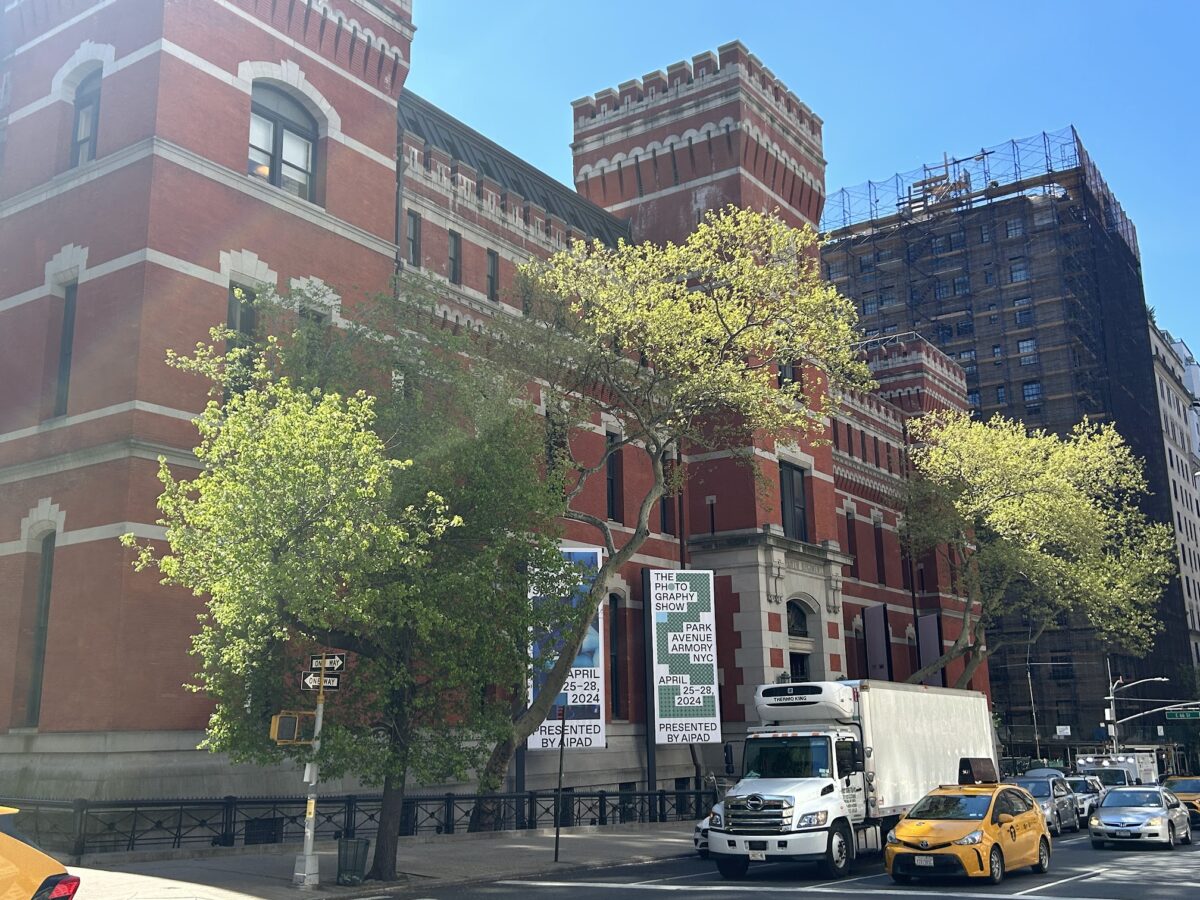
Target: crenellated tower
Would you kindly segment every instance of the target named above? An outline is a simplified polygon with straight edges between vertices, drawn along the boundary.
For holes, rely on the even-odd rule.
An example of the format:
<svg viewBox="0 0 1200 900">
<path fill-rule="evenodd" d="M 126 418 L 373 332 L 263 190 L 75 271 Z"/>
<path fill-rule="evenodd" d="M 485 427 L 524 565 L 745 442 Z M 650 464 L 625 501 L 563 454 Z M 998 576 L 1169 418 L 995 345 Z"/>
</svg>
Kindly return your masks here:
<svg viewBox="0 0 1200 900">
<path fill-rule="evenodd" d="M 825 197 L 825 162 L 822 152 L 822 120 L 747 49 L 737 40 L 669 67 L 574 101 L 574 179 L 579 193 L 613 213 L 631 219 L 635 239 L 678 240 L 687 234 L 706 210 L 732 204 L 764 211 L 777 209 L 790 224 L 818 224 Z"/>
</svg>

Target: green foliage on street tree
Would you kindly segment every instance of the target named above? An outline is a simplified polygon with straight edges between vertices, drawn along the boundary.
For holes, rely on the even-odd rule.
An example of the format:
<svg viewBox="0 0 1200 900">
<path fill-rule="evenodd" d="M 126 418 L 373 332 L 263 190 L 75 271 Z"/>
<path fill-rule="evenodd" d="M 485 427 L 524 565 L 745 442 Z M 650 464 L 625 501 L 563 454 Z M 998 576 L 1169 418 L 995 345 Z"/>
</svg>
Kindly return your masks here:
<svg viewBox="0 0 1200 900">
<path fill-rule="evenodd" d="M 931 551 L 953 558 L 957 593 L 967 599 L 961 635 L 941 657 L 913 674 L 908 681 L 918 683 L 960 657 L 966 664 L 957 686 L 965 686 L 976 670 L 1001 644 L 987 635 L 1003 615 L 1020 615 L 1030 621 L 1030 642 L 1065 614 L 1082 614 L 1104 643 L 1139 656 L 1147 651 L 1158 628 L 1155 613 L 1164 586 L 1173 570 L 1173 540 L 1169 526 L 1148 521 L 1137 504 L 1147 488 L 1141 465 L 1112 424 L 1079 423 L 1065 438 L 1040 430 L 1028 432 L 1022 423 L 997 416 L 984 423 L 959 413 L 941 412 L 926 415 L 908 426 L 917 444 L 910 453 L 915 475 L 909 482 L 902 538 L 913 559 Z"/>
</svg>

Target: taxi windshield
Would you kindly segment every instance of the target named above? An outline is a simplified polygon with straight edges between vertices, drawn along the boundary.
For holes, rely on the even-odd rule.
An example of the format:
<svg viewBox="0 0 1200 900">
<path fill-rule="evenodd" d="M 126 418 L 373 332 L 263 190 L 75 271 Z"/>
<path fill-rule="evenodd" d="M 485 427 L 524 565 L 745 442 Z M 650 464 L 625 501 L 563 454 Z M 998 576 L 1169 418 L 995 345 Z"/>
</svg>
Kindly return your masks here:
<svg viewBox="0 0 1200 900">
<path fill-rule="evenodd" d="M 910 819 L 941 820 L 982 820 L 986 815 L 992 799 L 990 794 L 937 794 L 927 796 L 910 809 L 906 817 Z"/>
<path fill-rule="evenodd" d="M 1194 778 L 1174 777 L 1167 779 L 1164 783 L 1164 787 L 1176 793 L 1200 793 L 1200 778 Z"/>
<path fill-rule="evenodd" d="M 745 750 L 744 778 L 832 778 L 829 738 L 822 736 L 805 736 L 801 737 L 778 737 L 747 740 Z"/>
<path fill-rule="evenodd" d="M 1163 807 L 1161 795 L 1157 791 L 1149 790 L 1116 790 L 1108 793 L 1101 802 L 1100 806 L 1106 808 L 1117 807 Z"/>
</svg>

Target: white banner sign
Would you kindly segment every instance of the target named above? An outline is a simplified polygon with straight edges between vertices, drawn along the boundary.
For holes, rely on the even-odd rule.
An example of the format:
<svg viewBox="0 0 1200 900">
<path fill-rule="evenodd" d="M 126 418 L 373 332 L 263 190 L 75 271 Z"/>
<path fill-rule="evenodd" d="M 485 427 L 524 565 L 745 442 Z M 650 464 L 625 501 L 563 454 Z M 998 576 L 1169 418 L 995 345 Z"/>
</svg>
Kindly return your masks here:
<svg viewBox="0 0 1200 900">
<path fill-rule="evenodd" d="M 531 750 L 558 749 L 561 740 L 567 749 L 603 749 L 606 745 L 605 711 L 606 707 L 605 662 L 601 637 L 604 633 L 605 609 L 603 603 L 591 624 L 561 692 L 555 700 L 546 719 L 528 738 L 527 747 Z M 564 557 L 582 567 L 587 574 L 572 599 L 575 604 L 582 603 L 594 575 L 599 569 L 603 550 L 596 548 L 562 548 Z M 534 699 L 556 657 L 540 659 L 558 651 L 536 645 L 531 649 L 535 660 L 535 676 L 530 688 L 530 703 Z"/>
<path fill-rule="evenodd" d="M 713 572 L 700 570 L 649 570 L 649 606 L 653 627 L 653 689 L 656 744 L 721 743 L 721 732 L 717 674 Z"/>
</svg>

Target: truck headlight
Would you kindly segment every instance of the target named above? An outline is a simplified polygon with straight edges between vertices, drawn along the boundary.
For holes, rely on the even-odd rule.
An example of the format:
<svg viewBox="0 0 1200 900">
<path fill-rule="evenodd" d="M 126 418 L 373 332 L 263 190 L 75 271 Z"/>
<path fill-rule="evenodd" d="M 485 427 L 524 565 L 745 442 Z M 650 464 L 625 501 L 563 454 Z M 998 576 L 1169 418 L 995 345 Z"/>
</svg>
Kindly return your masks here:
<svg viewBox="0 0 1200 900">
<path fill-rule="evenodd" d="M 952 842 L 957 845 L 976 845 L 982 843 L 984 835 L 983 830 L 975 830 L 962 838 Z"/>
<path fill-rule="evenodd" d="M 894 829 L 889 831 L 886 837 L 886 842 L 889 844 L 896 844 L 900 843 L 898 838 Z"/>
<path fill-rule="evenodd" d="M 713 811 L 710 815 L 709 828 L 720 828 L 722 825 L 722 817 L 720 813 Z"/>
<path fill-rule="evenodd" d="M 824 826 L 828 820 L 828 811 L 822 809 L 822 811 L 801 815 L 797 821 L 797 827 L 802 828 Z"/>
</svg>

